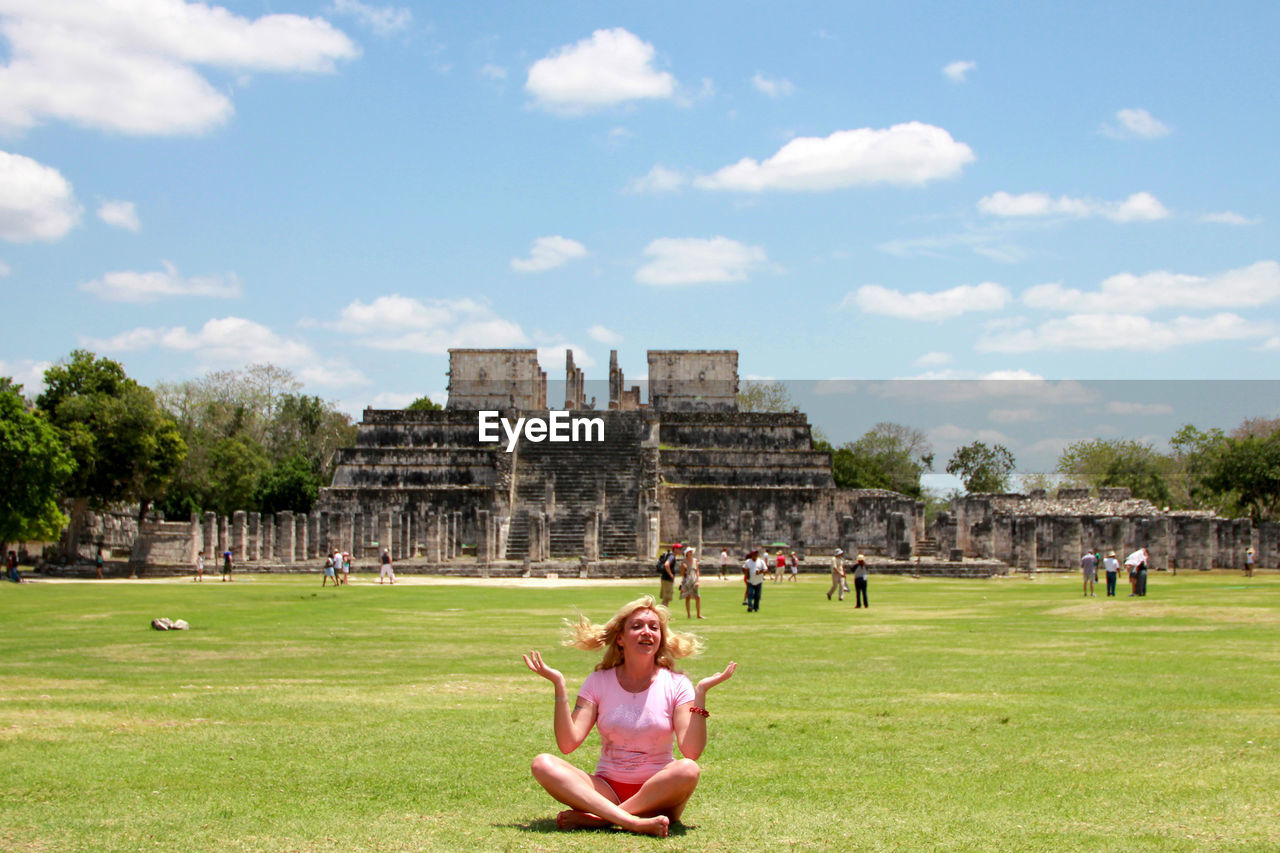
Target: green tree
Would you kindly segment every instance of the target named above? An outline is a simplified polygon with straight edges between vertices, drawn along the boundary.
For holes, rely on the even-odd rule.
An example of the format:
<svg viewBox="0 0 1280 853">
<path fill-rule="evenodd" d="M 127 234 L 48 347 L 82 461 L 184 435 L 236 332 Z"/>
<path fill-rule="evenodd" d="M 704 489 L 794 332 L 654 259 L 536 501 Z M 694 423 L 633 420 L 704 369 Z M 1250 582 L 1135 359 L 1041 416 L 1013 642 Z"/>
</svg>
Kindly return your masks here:
<svg viewBox="0 0 1280 853">
<path fill-rule="evenodd" d="M 405 409 L 409 411 L 433 411 L 442 410 L 444 407 L 429 398 L 429 396 L 421 396 L 409 404 Z"/>
<path fill-rule="evenodd" d="M 783 382 L 746 381 L 741 388 L 737 398 L 739 411 L 750 412 L 791 412 L 795 408 L 789 391 Z"/>
<path fill-rule="evenodd" d="M 909 427 L 889 422 L 880 422 L 855 442 L 846 443 L 834 449 L 828 444 L 814 447 L 832 452 L 832 469 L 836 485 L 843 488 L 884 489 L 898 492 L 919 499 L 923 496 L 921 478 L 924 472 L 932 469 L 934 458 L 932 449 L 924 433 Z"/>
<path fill-rule="evenodd" d="M 1067 484 L 1096 490 L 1107 487 L 1128 487 L 1134 497 L 1145 499 L 1159 505 L 1171 504 L 1172 494 L 1169 482 L 1172 466 L 1170 458 L 1159 454 L 1151 444 L 1127 439 L 1090 439 L 1076 442 L 1068 446 L 1060 455 L 1056 469 Z"/>
<path fill-rule="evenodd" d="M 13 384 L 9 377 L 0 377 L 0 470 L 5 478 L 5 488 L 0 491 L 0 555 L 11 542 L 56 540 L 68 519 L 57 506 L 61 488 L 74 470 L 74 461 L 63 445 L 56 429 L 35 413 L 29 411 L 21 395 L 22 386 Z"/>
<path fill-rule="evenodd" d="M 310 463 L 301 456 L 296 455 L 277 463 L 259 479 L 253 499 L 254 506 L 261 512 L 274 513 L 284 511 L 309 512 L 314 504 L 321 484 Z"/>
<path fill-rule="evenodd" d="M 1205 465 L 1204 486 L 1218 496 L 1221 510 L 1231 514 L 1247 514 L 1257 520 L 1273 520 L 1280 516 L 1280 428 L 1268 434 L 1260 434 L 1257 430 L 1238 431 L 1210 450 Z"/>
<path fill-rule="evenodd" d="M 152 391 L 129 378 L 120 363 L 77 349 L 66 359 L 45 372 L 45 390 L 36 401 L 37 407 L 63 435 L 63 443 L 75 460 L 75 470 L 64 489 L 71 501 L 73 538 L 68 544 L 73 554 L 83 511 L 125 501 L 138 501 L 140 519 L 180 467 L 187 449 L 172 417 L 159 406 Z"/>
<path fill-rule="evenodd" d="M 1014 455 L 1004 446 L 1000 444 L 989 446 L 979 440 L 957 449 L 947 463 L 946 472 L 960 477 L 967 493 L 1000 493 L 1008 491 L 1011 477 L 1015 467 Z"/>
</svg>

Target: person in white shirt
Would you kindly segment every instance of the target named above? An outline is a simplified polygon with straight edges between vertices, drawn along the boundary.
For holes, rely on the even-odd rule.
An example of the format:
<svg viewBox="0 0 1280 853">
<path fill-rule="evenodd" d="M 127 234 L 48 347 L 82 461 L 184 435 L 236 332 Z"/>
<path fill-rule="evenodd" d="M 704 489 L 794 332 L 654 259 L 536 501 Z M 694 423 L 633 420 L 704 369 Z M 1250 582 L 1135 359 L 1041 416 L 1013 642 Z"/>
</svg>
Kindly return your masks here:
<svg viewBox="0 0 1280 853">
<path fill-rule="evenodd" d="M 767 564 L 764 559 L 760 557 L 759 551 L 752 551 L 744 564 L 744 570 L 747 587 L 747 604 L 748 612 L 757 612 L 759 609 L 764 576 L 767 569 Z"/>
</svg>

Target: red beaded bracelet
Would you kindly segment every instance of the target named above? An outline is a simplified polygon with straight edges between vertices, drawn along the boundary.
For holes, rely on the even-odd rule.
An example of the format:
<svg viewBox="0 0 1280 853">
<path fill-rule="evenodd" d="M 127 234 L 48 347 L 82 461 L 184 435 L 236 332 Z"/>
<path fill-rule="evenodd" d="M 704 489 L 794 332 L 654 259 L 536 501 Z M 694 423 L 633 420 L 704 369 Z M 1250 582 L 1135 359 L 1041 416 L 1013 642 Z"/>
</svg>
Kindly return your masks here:
<svg viewBox="0 0 1280 853">
<path fill-rule="evenodd" d="M 691 713 L 699 715 L 705 718 L 709 718 L 710 714 L 708 711 L 703 708 L 691 705 L 690 705 L 689 709 Z"/>
</svg>

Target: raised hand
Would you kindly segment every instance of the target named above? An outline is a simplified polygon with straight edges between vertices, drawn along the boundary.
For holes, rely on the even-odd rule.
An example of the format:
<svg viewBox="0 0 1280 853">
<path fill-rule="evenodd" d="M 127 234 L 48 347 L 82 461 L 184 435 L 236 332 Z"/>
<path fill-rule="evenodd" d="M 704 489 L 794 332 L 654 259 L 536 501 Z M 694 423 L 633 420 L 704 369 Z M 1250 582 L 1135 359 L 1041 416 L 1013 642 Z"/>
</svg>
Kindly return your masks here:
<svg viewBox="0 0 1280 853">
<path fill-rule="evenodd" d="M 729 679 L 733 674 L 736 669 L 736 662 L 731 661 L 724 670 L 715 674 L 702 679 L 698 683 L 696 689 L 698 692 L 704 695 L 707 690 Z"/>
<path fill-rule="evenodd" d="M 522 659 L 529 670 L 547 679 L 557 686 L 564 685 L 564 677 L 562 673 L 546 664 L 539 653 L 535 650 L 526 655 L 522 655 Z"/>
</svg>

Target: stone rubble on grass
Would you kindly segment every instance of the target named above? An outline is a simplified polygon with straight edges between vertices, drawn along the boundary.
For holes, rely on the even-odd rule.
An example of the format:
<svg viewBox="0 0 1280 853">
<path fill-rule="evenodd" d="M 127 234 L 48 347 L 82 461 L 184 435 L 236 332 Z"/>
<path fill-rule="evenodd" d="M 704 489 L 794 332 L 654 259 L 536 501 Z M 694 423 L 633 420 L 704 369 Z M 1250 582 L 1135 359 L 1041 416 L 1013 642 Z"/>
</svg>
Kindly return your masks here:
<svg viewBox="0 0 1280 853">
<path fill-rule="evenodd" d="M 151 620 L 151 625 L 153 629 L 162 631 L 175 630 L 186 630 L 190 628 L 189 623 L 182 619 L 172 620 L 162 617 Z"/>
</svg>

